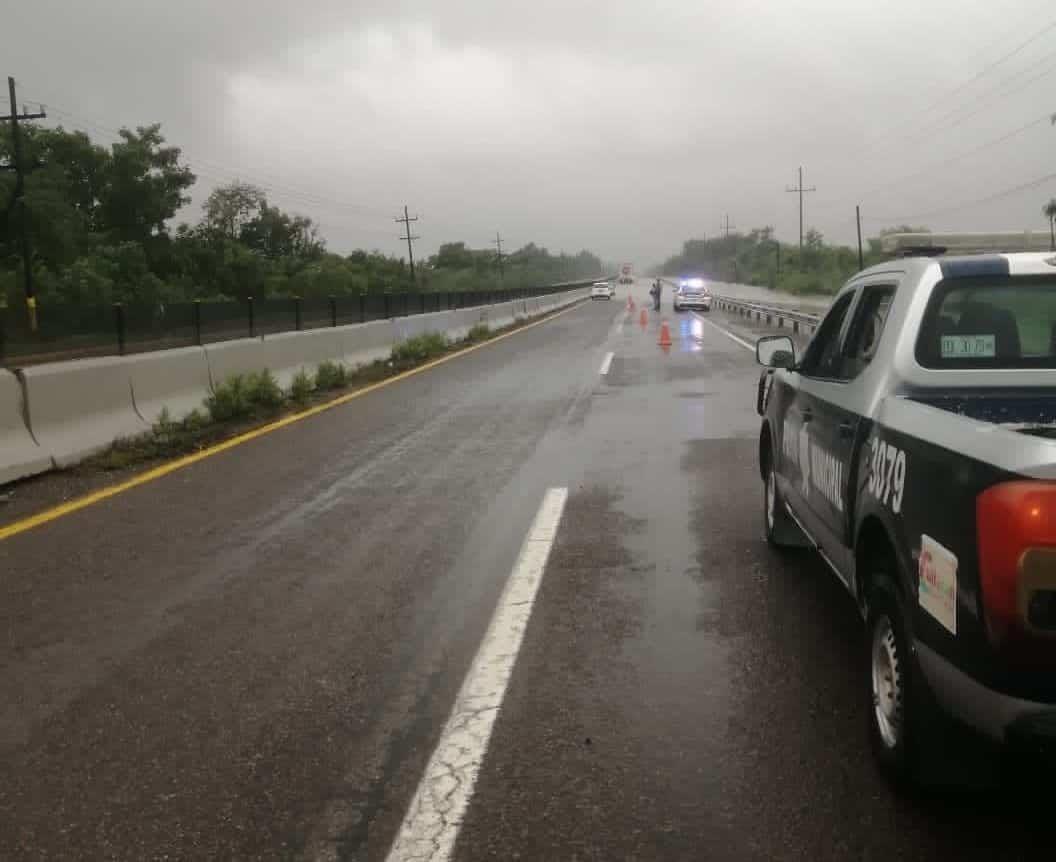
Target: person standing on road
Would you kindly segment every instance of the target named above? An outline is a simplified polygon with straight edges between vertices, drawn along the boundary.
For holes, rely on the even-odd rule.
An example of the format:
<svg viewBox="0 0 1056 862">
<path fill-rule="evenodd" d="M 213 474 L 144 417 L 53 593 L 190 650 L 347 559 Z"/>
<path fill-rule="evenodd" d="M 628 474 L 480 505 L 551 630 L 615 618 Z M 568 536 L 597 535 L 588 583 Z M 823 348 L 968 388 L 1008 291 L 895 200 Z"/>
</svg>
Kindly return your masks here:
<svg viewBox="0 0 1056 862">
<path fill-rule="evenodd" d="M 660 311 L 661 301 L 661 282 L 659 278 L 657 278 L 650 290 L 653 298 L 654 311 Z"/>
</svg>

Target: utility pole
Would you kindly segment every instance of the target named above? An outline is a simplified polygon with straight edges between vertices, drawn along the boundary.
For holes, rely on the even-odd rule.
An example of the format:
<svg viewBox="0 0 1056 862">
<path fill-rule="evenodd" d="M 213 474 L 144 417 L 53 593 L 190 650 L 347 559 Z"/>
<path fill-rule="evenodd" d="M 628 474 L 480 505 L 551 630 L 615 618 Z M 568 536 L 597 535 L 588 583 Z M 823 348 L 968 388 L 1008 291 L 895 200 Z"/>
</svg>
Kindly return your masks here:
<svg viewBox="0 0 1056 862">
<path fill-rule="evenodd" d="M 856 205 L 857 243 L 858 241 L 858 254 L 859 270 L 864 269 L 864 263 L 862 243 L 861 222 L 860 205 Z"/>
<path fill-rule="evenodd" d="M 399 237 L 407 242 L 410 269 L 412 283 L 416 286 L 417 284 L 412 244 L 414 240 L 420 239 L 420 235 L 411 235 L 410 223 L 419 221 L 419 216 L 409 217 L 408 208 L 405 204 L 403 217 L 396 217 L 395 221 L 404 225 L 406 235 Z"/>
<path fill-rule="evenodd" d="M 36 302 L 32 277 L 32 266 L 28 219 L 26 208 L 24 179 L 27 168 L 23 158 L 19 124 L 20 120 L 46 119 L 46 114 L 41 106 L 35 114 L 27 113 L 23 107 L 22 115 L 18 112 L 14 77 L 8 77 L 8 84 L 11 116 L 0 118 L 0 122 L 10 120 L 14 161 L 12 165 L 0 166 L 1 170 L 13 170 L 16 175 L 15 189 L 7 210 L 9 216 L 17 202 L 20 209 L 21 254 L 23 263 L 25 298 L 30 328 L 34 333 L 37 329 Z"/>
<path fill-rule="evenodd" d="M 496 237 L 492 244 L 496 246 L 497 252 L 497 262 L 500 274 L 500 284 L 504 279 L 504 254 L 502 250 L 502 239 L 498 231 L 496 233 Z"/>
<path fill-rule="evenodd" d="M 786 187 L 786 192 L 793 193 L 798 193 L 799 197 L 799 244 L 800 250 L 802 252 L 804 232 L 804 217 L 803 194 L 816 191 L 816 187 L 804 188 L 803 183 L 803 168 L 799 166 L 798 173 L 798 187 Z"/>
<path fill-rule="evenodd" d="M 731 226 L 729 214 L 727 213 L 724 218 L 724 222 L 720 218 L 720 229 L 724 234 L 724 238 L 728 239 L 731 228 L 736 231 L 736 225 Z"/>
</svg>

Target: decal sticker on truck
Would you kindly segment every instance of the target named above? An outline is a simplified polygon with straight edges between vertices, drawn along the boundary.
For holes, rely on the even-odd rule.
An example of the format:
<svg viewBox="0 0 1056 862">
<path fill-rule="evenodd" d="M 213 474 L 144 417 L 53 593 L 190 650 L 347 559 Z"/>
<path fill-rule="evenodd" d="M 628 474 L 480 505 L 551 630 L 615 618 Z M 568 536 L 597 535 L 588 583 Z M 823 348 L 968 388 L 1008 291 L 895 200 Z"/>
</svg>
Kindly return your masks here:
<svg viewBox="0 0 1056 862">
<path fill-rule="evenodd" d="M 996 336 L 992 334 L 985 335 L 946 335 L 941 337 L 940 350 L 941 358 L 994 358 L 996 354 Z"/>
<path fill-rule="evenodd" d="M 869 492 L 884 506 L 889 506 L 894 514 L 900 514 L 904 491 L 906 475 L 906 456 L 903 450 L 874 437 L 871 442 L 870 466 L 867 487 Z"/>
<path fill-rule="evenodd" d="M 801 491 L 804 497 L 808 497 L 812 487 L 839 511 L 844 512 L 843 493 L 844 465 L 838 458 L 811 438 L 806 424 L 796 426 L 786 420 L 783 427 L 782 444 L 782 452 L 786 460 L 799 469 L 801 476 Z"/>
<path fill-rule="evenodd" d="M 918 570 L 918 600 L 920 607 L 939 622 L 942 626 L 955 635 L 956 629 L 957 558 L 951 551 L 929 536 L 922 534 Z"/>
</svg>

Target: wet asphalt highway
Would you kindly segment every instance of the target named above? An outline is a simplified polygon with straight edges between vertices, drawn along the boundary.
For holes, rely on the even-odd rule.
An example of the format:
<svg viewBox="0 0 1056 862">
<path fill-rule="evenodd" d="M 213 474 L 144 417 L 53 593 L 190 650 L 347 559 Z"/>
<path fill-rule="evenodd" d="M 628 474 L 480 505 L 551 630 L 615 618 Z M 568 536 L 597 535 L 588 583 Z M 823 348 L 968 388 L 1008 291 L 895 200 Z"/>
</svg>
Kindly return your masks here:
<svg viewBox="0 0 1056 862">
<path fill-rule="evenodd" d="M 813 554 L 776 555 L 761 539 L 754 400 L 758 372 L 750 352 L 700 318 L 665 311 L 675 344 L 666 352 L 657 347 L 658 319 L 624 315 L 625 288 L 613 303 L 586 303 L 546 323 L 0 544 L 0 692 L 0 858 L 252 858 L 385 859 L 548 488 L 568 488 L 568 499 L 453 853 L 454 859 L 708 859 L 1039 858 L 1052 853 L 1042 828 L 1000 789 L 941 786 L 911 799 L 894 795 L 876 774 L 867 751 L 859 627 L 851 602 Z M 752 333 L 718 313 L 709 319 L 750 338 Z"/>
</svg>

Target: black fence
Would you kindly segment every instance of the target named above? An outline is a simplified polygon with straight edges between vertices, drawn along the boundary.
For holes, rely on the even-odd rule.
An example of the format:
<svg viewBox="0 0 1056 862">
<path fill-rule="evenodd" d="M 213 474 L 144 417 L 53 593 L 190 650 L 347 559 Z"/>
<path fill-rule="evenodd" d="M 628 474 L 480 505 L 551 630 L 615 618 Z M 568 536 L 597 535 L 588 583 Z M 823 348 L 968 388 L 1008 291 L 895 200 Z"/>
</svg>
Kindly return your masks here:
<svg viewBox="0 0 1056 862">
<path fill-rule="evenodd" d="M 543 296 L 592 283 L 588 281 L 536 288 L 457 292 L 369 293 L 310 299 L 290 298 L 260 299 L 248 298 L 240 302 L 199 301 L 148 306 L 132 304 L 107 306 L 39 305 L 37 332 L 30 331 L 25 308 L 0 308 L 0 365 L 18 366 L 67 359 L 144 352 L 291 331 L 316 329 Z"/>
</svg>

